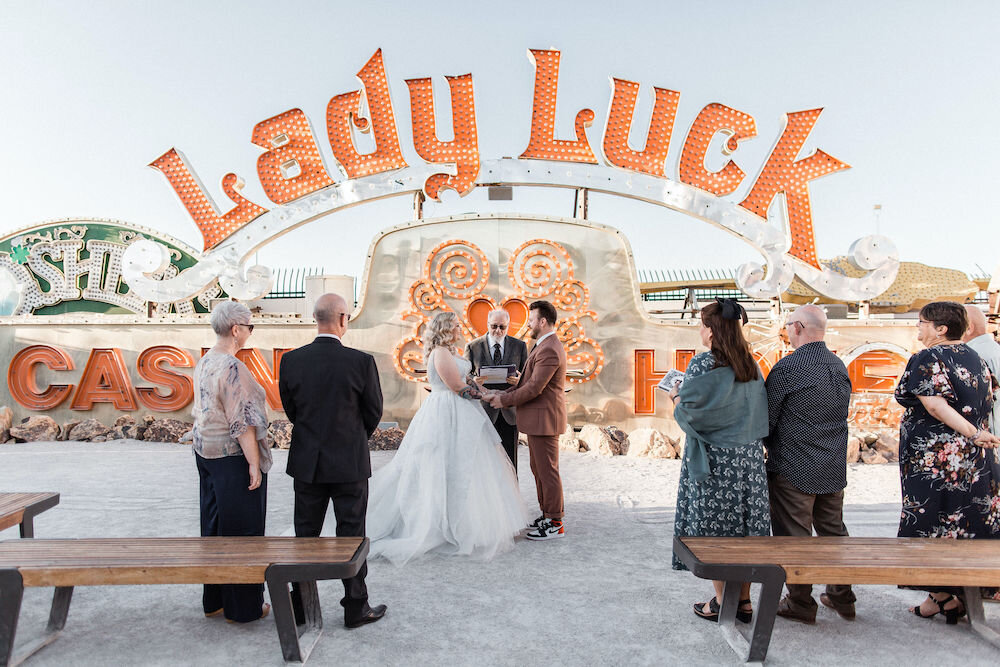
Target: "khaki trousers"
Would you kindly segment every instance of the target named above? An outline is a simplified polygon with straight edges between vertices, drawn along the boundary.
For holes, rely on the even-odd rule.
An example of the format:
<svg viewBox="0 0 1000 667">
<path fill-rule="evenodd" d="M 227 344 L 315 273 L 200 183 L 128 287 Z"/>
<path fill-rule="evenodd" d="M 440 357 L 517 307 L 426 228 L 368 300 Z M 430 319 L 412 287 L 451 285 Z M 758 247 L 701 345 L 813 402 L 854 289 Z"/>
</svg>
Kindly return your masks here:
<svg viewBox="0 0 1000 667">
<path fill-rule="evenodd" d="M 849 536 L 843 520 L 843 491 L 827 494 L 807 494 L 797 489 L 777 473 L 769 472 L 768 476 L 772 534 L 776 536 L 812 536 L 814 528 L 817 536 Z M 787 584 L 792 608 L 815 609 L 818 605 L 812 596 L 812 584 Z M 826 593 L 833 602 L 841 604 L 852 604 L 857 600 L 850 585 L 837 585 L 827 584 Z"/>
<path fill-rule="evenodd" d="M 558 435 L 527 435 L 529 454 L 530 468 L 535 478 L 538 503 L 544 517 L 552 519 L 562 519 L 564 513 L 563 502 L 563 493 L 559 468 L 559 462 Z"/>
</svg>

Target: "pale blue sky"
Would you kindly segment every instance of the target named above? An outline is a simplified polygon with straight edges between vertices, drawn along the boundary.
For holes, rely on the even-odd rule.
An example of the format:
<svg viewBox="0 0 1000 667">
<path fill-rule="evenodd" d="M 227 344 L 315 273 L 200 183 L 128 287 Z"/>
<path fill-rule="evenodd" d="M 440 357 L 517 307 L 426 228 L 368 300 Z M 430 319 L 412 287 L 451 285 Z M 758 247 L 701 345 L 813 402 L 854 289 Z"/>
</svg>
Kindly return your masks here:
<svg viewBox="0 0 1000 667">
<path fill-rule="evenodd" d="M 68 215 L 115 218 L 167 232 L 201 249 L 200 234 L 161 175 L 145 165 L 173 146 L 184 152 L 216 201 L 225 205 L 218 182 L 230 170 L 247 180 L 246 196 L 271 208 L 256 179 L 257 147 L 249 142 L 255 123 L 297 106 L 309 116 L 329 166 L 334 165 L 323 127 L 326 102 L 334 95 L 358 88 L 354 75 L 378 47 L 383 48 L 404 155 L 411 164 L 419 163 L 410 137 L 407 78 L 434 76 L 438 111 L 449 106 L 444 75 L 474 74 L 481 157 L 517 156 L 528 144 L 533 73 L 526 49 L 555 47 L 563 51 L 556 135 L 571 139 L 575 111 L 588 106 L 598 114 L 588 138 L 598 148 L 610 98 L 609 75 L 642 82 L 638 113 L 644 134 L 653 85 L 681 91 L 680 106 L 667 165 L 672 178 L 686 130 L 702 106 L 717 101 L 755 116 L 759 137 L 743 143 L 734 158 L 750 176 L 730 200 L 741 201 L 781 131 L 783 112 L 826 107 L 805 149 L 821 148 L 854 168 L 814 181 L 811 188 L 819 256 L 845 254 L 852 240 L 875 231 L 874 204 L 882 204 L 881 231 L 895 240 L 903 259 L 976 272 L 976 263 L 990 271 L 999 262 L 994 161 L 999 141 L 993 127 L 1000 101 L 994 32 L 1000 23 L 1000 3 L 988 0 L 960 2 L 590 2 L 208 2 L 62 2 L 0 2 L 0 91 L 2 232 Z M 616 197 L 594 197 L 590 218 L 622 229 L 632 242 L 639 268 L 729 267 L 758 257 L 748 245 L 689 217 Z M 410 200 L 401 198 L 326 217 L 261 250 L 260 260 L 269 266 L 323 265 L 328 272 L 360 275 L 366 250 L 376 231 L 410 218 Z M 572 193 L 516 190 L 514 202 L 487 202 L 484 192 L 424 210 L 427 217 L 459 212 L 504 210 L 567 216 L 572 214 Z"/>
</svg>

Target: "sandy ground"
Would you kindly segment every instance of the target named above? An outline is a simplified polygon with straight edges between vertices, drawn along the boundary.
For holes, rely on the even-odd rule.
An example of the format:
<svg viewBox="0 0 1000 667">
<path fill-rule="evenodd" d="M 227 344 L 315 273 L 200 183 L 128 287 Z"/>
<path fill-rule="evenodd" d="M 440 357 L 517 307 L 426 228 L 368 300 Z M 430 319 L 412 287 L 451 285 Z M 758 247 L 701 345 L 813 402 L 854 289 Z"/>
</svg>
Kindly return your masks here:
<svg viewBox="0 0 1000 667">
<path fill-rule="evenodd" d="M 390 610 L 382 622 L 351 631 L 341 625 L 340 582 L 318 584 L 327 626 L 309 664 L 437 665 L 442 664 L 512 665 L 737 664 L 737 660 L 714 626 L 692 615 L 691 604 L 709 598 L 710 585 L 688 573 L 670 570 L 672 525 L 680 462 L 563 454 L 568 538 L 540 544 L 519 540 L 514 550 L 487 563 L 431 555 L 401 568 L 373 560 L 368 580 L 372 604 L 386 603 Z M 183 446 L 117 441 L 108 443 L 41 443 L 0 445 L 0 490 L 61 492 L 61 504 L 36 518 L 37 537 L 185 536 L 198 534 L 198 478 L 190 450 Z M 34 665 L 282 664 L 272 619 L 240 626 L 202 617 L 199 585 L 78 587 L 63 635 L 28 662 Z M 777 619 L 767 661 L 774 665 L 942 664 L 958 660 L 970 665 L 997 665 L 1000 652 L 974 635 L 966 622 L 947 628 L 942 619 L 922 620 L 908 615 L 906 607 L 921 600 L 921 594 L 885 586 L 865 586 L 858 589 L 858 620 L 848 623 L 821 606 L 815 627 Z M 850 467 L 845 521 L 854 535 L 894 536 L 899 510 L 898 469 L 894 466 Z M 292 491 L 290 478 L 284 474 L 285 452 L 277 452 L 268 490 L 267 534 L 291 534 Z M 47 616 L 51 593 L 43 589 L 27 589 L 18 634 L 22 640 L 38 634 Z M 523 447 L 520 460 L 521 493 L 534 513 L 534 487 Z M 1000 605 L 987 605 L 987 620 L 1000 628 Z M 373 453 L 375 468 L 387 463 L 392 453 Z M 0 530 L 0 539 L 17 539 L 17 529 Z"/>
</svg>

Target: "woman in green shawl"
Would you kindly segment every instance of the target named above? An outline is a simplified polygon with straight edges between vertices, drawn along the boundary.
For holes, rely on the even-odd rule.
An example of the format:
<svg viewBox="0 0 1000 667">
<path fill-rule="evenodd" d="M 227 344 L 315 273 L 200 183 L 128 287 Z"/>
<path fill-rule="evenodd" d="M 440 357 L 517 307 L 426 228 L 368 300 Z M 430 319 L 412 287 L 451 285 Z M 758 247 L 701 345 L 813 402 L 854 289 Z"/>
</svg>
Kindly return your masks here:
<svg viewBox="0 0 1000 667">
<path fill-rule="evenodd" d="M 747 320 L 746 311 L 733 299 L 720 299 L 701 310 L 701 341 L 710 351 L 696 355 L 688 365 L 680 389 L 671 391 L 675 419 L 686 435 L 674 525 L 674 535 L 720 537 L 765 536 L 770 534 L 769 502 L 762 439 L 768 432 L 767 400 L 763 381 L 741 327 Z M 695 615 L 717 622 L 724 582 L 714 581 L 715 597 L 707 602 L 694 605 Z M 743 583 L 737 619 L 748 624 L 753 619 L 748 583 Z M 686 569 L 675 555 L 673 569 Z"/>
</svg>

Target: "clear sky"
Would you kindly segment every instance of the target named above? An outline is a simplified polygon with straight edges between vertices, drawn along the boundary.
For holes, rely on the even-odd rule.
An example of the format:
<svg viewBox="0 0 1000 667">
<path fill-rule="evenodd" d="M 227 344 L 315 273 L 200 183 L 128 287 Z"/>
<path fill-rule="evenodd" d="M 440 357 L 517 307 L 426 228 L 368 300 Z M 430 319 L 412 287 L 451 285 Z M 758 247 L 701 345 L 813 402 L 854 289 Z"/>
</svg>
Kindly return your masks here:
<svg viewBox="0 0 1000 667">
<path fill-rule="evenodd" d="M 170 2 L 5 0 L 0 5 L 0 129 L 2 135 L 0 232 L 56 218 L 78 216 L 120 219 L 173 235 L 201 249 L 201 235 L 159 172 L 145 166 L 173 146 L 184 152 L 216 201 L 227 207 L 218 182 L 230 170 L 245 178 L 245 195 L 270 209 L 254 170 L 260 150 L 249 141 L 255 123 L 297 106 L 308 114 L 329 167 L 335 165 L 323 129 L 327 100 L 358 87 L 355 74 L 379 46 L 383 49 L 404 156 L 411 165 L 421 163 L 412 146 L 406 78 L 433 76 L 439 119 L 451 126 L 445 75 L 473 73 L 481 157 L 518 156 L 528 144 L 533 76 L 526 49 L 554 47 L 562 51 L 556 136 L 571 139 L 575 111 L 588 106 L 598 115 L 587 136 L 597 150 L 610 100 L 609 75 L 643 83 L 637 115 L 644 136 L 653 84 L 682 93 L 667 169 L 673 179 L 686 130 L 702 106 L 716 101 L 753 115 L 759 133 L 732 156 L 749 176 L 730 200 L 741 201 L 779 135 L 784 112 L 826 107 L 802 154 L 819 147 L 853 167 L 812 182 L 811 190 L 819 256 L 845 254 L 852 241 L 877 229 L 895 240 L 902 259 L 978 273 L 1000 263 L 995 162 L 1000 141 L 994 128 L 1000 99 L 995 40 L 1000 4 L 994 0 L 954 2 L 906 1 L 533 2 L 293 2 L 174 0 Z M 632 243 L 639 268 L 721 268 L 760 258 L 747 244 L 690 217 L 616 197 L 595 196 L 589 217 L 623 230 Z M 410 200 L 399 198 L 327 216 L 264 248 L 258 259 L 269 266 L 323 266 L 328 273 L 361 274 L 366 249 L 378 230 L 410 219 Z M 484 192 L 425 208 L 426 217 L 470 211 L 510 211 L 571 216 L 571 192 L 516 190 L 512 202 L 488 202 Z"/>
</svg>

